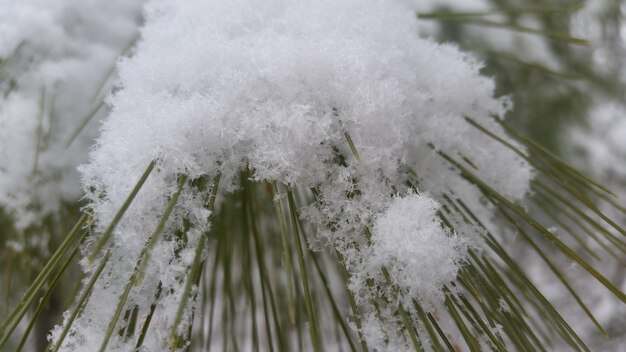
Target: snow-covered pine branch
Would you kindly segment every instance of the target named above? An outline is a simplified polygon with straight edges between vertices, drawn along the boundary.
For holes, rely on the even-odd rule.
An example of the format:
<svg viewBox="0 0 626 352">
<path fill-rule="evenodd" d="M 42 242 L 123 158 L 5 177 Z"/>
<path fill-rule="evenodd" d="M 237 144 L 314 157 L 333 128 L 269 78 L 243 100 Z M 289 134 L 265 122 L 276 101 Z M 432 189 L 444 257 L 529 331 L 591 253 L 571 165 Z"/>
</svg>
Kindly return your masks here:
<svg viewBox="0 0 626 352">
<path fill-rule="evenodd" d="M 205 202 L 212 188 L 201 189 L 185 182 L 164 230 L 148 244 L 183 176 L 191 180 L 220 176 L 219 193 L 235 190 L 239 173 L 249 167 L 254 181 L 270 180 L 293 188 L 317 190 L 316 202 L 299 210 L 303 219 L 317 228 L 316 239 L 341 252 L 351 276 L 350 286 L 367 318 L 374 316 L 373 302 L 380 297 L 397 301 L 374 318 L 363 321 L 369 346 L 398 351 L 412 349 L 410 342 L 399 335 L 392 307 L 407 304 L 414 298 L 426 306 L 442 304 L 442 285 L 454 279 L 468 247 L 481 248 L 479 232 L 469 226 L 457 228 L 458 234 L 445 229 L 437 216 L 438 201 L 444 194 L 459 197 L 486 219 L 492 211 L 481 202 L 480 192 L 444 160 L 439 153 L 458 159 L 503 195 L 519 201 L 527 191 L 533 173 L 526 162 L 465 121 L 468 116 L 509 142 L 496 119 L 503 118 L 510 106 L 508 99 L 494 97 L 494 82 L 479 74 L 481 63 L 451 45 L 445 45 L 421 38 L 413 10 L 398 0 L 355 1 L 184 1 L 154 0 L 146 6 L 146 22 L 134 56 L 121 62 L 119 89 L 109 100 L 112 108 L 88 164 L 81 167 L 85 189 L 99 232 L 107 228 L 150 162 L 157 164 L 112 235 L 109 259 L 87 303 L 64 340 L 62 351 L 95 351 L 101 348 L 118 302 L 147 312 L 159 286 L 158 318 L 153 321 L 144 344 L 155 350 L 165 350 L 170 342 L 166 331 L 185 329 L 173 325 L 196 244 L 211 225 Z M 133 350 L 134 342 L 112 334 L 106 350 Z M 148 246 L 151 254 L 136 285 L 127 286 Z M 187 327 L 193 304 L 189 305 L 181 325 Z M 86 271 L 91 273 L 99 263 L 84 261 Z M 187 238 L 184 245 L 176 235 L 182 228 Z M 390 273 L 391 285 L 384 282 L 383 268 Z M 371 281 L 389 289 L 381 291 L 366 283 Z M 52 335 L 55 344 L 63 328 L 63 324 Z"/>
</svg>

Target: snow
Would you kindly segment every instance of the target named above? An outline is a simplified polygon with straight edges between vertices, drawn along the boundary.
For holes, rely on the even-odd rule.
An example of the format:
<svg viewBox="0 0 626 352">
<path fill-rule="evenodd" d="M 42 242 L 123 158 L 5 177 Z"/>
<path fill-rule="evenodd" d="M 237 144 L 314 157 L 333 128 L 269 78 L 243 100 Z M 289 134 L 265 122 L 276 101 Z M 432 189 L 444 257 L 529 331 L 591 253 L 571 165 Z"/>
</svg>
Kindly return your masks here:
<svg viewBox="0 0 626 352">
<path fill-rule="evenodd" d="M 394 283 L 406 290 L 405 297 L 416 298 L 427 304 L 431 302 L 440 302 L 444 299 L 441 290 L 444 285 L 455 280 L 459 267 L 464 257 L 467 244 L 463 237 L 449 233 L 445 230 L 437 217 L 439 206 L 432 198 L 421 195 L 411 194 L 403 198 L 394 198 L 385 213 L 377 216 L 373 229 L 372 249 L 373 255 L 370 260 L 370 265 L 380 271 L 380 265 L 386 266 Z M 410 298 L 404 305 L 411 306 Z"/>
</svg>

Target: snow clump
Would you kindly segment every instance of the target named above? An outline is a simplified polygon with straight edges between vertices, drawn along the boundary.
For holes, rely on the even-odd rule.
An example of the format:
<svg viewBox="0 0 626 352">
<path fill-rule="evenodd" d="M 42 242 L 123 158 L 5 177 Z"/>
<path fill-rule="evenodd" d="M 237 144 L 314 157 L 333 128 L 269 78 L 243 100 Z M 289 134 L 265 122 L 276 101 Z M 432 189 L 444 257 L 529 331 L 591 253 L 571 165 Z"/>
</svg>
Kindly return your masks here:
<svg viewBox="0 0 626 352">
<path fill-rule="evenodd" d="M 466 241 L 463 237 L 453 234 L 447 233 L 436 214 L 440 206 L 430 197 L 412 194 L 402 198 L 394 198 L 387 210 L 376 218 L 373 229 L 372 249 L 373 255 L 370 260 L 373 265 L 385 265 L 393 281 L 408 291 L 404 296 L 410 298 L 403 303 L 410 307 L 410 299 L 416 297 L 423 302 L 433 302 L 442 301 L 441 289 L 444 285 L 455 280 L 459 265 L 464 259 Z"/>
</svg>

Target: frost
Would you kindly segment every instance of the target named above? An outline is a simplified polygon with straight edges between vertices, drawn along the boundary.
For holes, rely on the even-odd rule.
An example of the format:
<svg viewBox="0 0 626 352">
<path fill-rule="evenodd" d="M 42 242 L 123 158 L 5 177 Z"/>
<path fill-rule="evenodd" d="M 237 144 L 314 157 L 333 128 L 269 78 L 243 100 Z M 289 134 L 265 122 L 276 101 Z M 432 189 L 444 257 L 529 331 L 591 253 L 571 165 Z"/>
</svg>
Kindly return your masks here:
<svg viewBox="0 0 626 352">
<path fill-rule="evenodd" d="M 463 200 L 469 207 L 490 215 L 478 192 L 442 155 L 456 160 L 514 202 L 525 196 L 532 173 L 526 162 L 465 121 L 468 117 L 523 150 L 505 136 L 499 122 L 511 106 L 507 98 L 494 98 L 494 82 L 480 75 L 481 63 L 454 47 L 421 38 L 413 10 L 401 0 L 355 1 L 310 0 L 295 2 L 272 0 L 249 1 L 154 0 L 146 5 L 146 23 L 134 56 L 120 62 L 120 89 L 108 99 L 113 109 L 104 121 L 98 142 L 87 164 L 81 167 L 85 190 L 100 231 L 108 225 L 151 160 L 158 164 L 112 235 L 111 258 L 75 326 L 78 330 L 64 341 L 64 350 L 97 350 L 124 286 L 132 273 L 135 262 L 159 222 L 182 174 L 194 180 L 222 175 L 219 189 L 222 193 L 235 190 L 239 173 L 249 167 L 256 181 L 269 180 L 298 189 L 315 189 L 315 202 L 299 210 L 302 218 L 318 229 L 312 240 L 337 249 L 345 258 L 354 292 L 366 315 L 373 319 L 372 299 L 393 294 L 383 290 L 398 287 L 409 297 L 435 301 L 441 298 L 440 286 L 454 279 L 467 245 L 480 245 L 471 228 L 452 218 L 459 235 L 444 230 L 436 214 L 437 203 L 444 195 Z M 188 248 L 194 248 L 203 232 L 210 228 L 205 202 L 210 189 L 201 190 L 192 183 L 185 186 L 161 237 L 156 243 L 140 286 L 133 288 L 127 302 L 145 312 L 151 304 L 157 286 L 162 287 L 158 305 L 159 319 L 152 322 L 145 344 L 164 350 L 174 317 L 190 259 Z M 366 326 L 374 336 L 394 336 L 395 324 L 384 327 Z M 127 343 L 114 335 L 108 350 L 129 350 Z M 379 267 L 389 269 L 395 285 L 385 285 Z M 387 344 L 399 352 L 406 345 L 400 336 Z M 393 311 L 385 311 L 380 325 L 395 319 Z M 185 244 L 177 240 L 177 231 L 188 231 Z M 374 288 L 363 284 L 368 279 L 374 279 Z"/>
</svg>

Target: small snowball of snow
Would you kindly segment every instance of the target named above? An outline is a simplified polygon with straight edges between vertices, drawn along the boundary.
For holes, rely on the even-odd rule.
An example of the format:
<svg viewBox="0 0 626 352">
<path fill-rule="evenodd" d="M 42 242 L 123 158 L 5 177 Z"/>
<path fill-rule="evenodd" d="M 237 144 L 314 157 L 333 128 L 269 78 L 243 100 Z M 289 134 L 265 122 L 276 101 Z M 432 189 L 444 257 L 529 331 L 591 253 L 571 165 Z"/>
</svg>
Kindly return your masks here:
<svg viewBox="0 0 626 352">
<path fill-rule="evenodd" d="M 96 137 L 98 124 L 94 123 L 106 114 L 106 108 L 100 104 L 102 93 L 109 89 L 108 78 L 113 73 L 117 59 L 137 34 L 142 0 L 18 0 L 0 0 L 0 207 L 10 215 L 18 232 L 40 224 L 45 217 L 56 214 L 64 203 L 75 202 L 82 196 L 77 166 L 87 160 L 88 152 Z M 80 127 L 80 133 L 73 137 Z"/>
<path fill-rule="evenodd" d="M 455 280 L 460 264 L 465 257 L 467 240 L 444 229 L 437 217 L 439 204 L 427 195 L 411 194 L 405 197 L 395 197 L 386 212 L 378 216 L 375 221 L 373 237 L 373 254 L 372 263 L 386 266 L 394 281 L 402 288 L 408 290 L 408 297 L 418 297 L 424 304 L 440 300 L 442 285 Z"/>
</svg>

